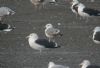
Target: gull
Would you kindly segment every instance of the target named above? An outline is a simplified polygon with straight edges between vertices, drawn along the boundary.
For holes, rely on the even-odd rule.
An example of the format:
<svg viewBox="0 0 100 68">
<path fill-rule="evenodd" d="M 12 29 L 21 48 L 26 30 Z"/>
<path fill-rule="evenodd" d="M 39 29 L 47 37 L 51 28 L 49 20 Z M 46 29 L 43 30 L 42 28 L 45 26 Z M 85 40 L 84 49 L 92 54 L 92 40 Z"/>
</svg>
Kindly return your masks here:
<svg viewBox="0 0 100 68">
<path fill-rule="evenodd" d="M 58 1 L 56 0 L 30 0 L 31 3 L 37 8 L 39 6 L 43 5 L 43 6 L 48 3 L 54 3 Z"/>
<path fill-rule="evenodd" d="M 95 9 L 89 8 L 86 7 L 81 4 L 79 4 L 78 6 L 77 4 L 78 9 L 78 13 L 81 17 L 85 18 L 86 16 L 86 18 L 96 16 L 100 16 L 100 11 Z"/>
<path fill-rule="evenodd" d="M 88 60 L 83 60 L 83 62 L 79 64 L 83 67 L 80 68 L 100 68 L 100 66 L 96 65 L 91 65 L 90 61 Z"/>
<path fill-rule="evenodd" d="M 49 62 L 48 67 L 49 68 L 70 68 L 67 66 L 60 65 L 53 63 L 55 62 Z"/>
<path fill-rule="evenodd" d="M 100 44 L 100 27 L 98 26 L 96 27 L 95 27 L 93 31 L 94 31 L 93 34 L 93 38 L 92 36 L 93 41 L 97 44 Z"/>
<path fill-rule="evenodd" d="M 71 4 L 71 9 L 74 14 L 76 14 L 76 18 L 78 14 L 78 5 L 80 4 L 85 7 L 85 5 L 81 3 L 77 0 L 74 0 L 71 2 L 72 6 Z"/>
<path fill-rule="evenodd" d="M 49 23 L 50 24 L 46 24 L 45 28 L 46 26 L 45 33 L 46 37 L 50 39 L 48 40 L 51 41 L 51 39 L 54 39 L 54 37 L 58 36 L 62 36 L 62 34 L 59 29 L 53 27 L 53 25 Z M 53 41 L 54 41 L 55 40 L 53 40 Z"/>
<path fill-rule="evenodd" d="M 15 14 L 15 13 L 16 12 L 11 9 L 7 7 L 0 7 L 0 21 L 4 21 L 3 20 L 5 17 L 6 16 L 12 15 Z"/>
<path fill-rule="evenodd" d="M 42 50 L 50 48 L 57 48 L 61 47 L 57 45 L 57 43 L 51 41 L 50 43 L 48 40 L 39 38 L 37 34 L 35 33 L 30 33 L 32 34 L 28 34 L 30 35 L 25 38 L 28 38 L 28 40 L 30 47 L 36 50 L 39 50 L 41 54 Z"/>
<path fill-rule="evenodd" d="M 12 25 L 0 23 L 0 32 L 3 32 L 1 31 L 7 32 L 12 31 L 15 27 L 10 26 Z"/>
<path fill-rule="evenodd" d="M 87 22 L 89 17 L 98 16 L 100 16 L 100 11 L 98 10 L 86 7 L 84 4 L 80 3 L 76 0 L 73 0 L 72 4 L 72 8 L 71 8 L 74 14 L 75 13 L 77 15 L 81 16 L 82 18 L 86 18 L 87 19 L 86 22 Z M 76 3 L 77 3 L 77 4 L 76 5 Z"/>
<path fill-rule="evenodd" d="M 91 2 L 94 2 L 96 0 L 91 0 Z"/>
</svg>

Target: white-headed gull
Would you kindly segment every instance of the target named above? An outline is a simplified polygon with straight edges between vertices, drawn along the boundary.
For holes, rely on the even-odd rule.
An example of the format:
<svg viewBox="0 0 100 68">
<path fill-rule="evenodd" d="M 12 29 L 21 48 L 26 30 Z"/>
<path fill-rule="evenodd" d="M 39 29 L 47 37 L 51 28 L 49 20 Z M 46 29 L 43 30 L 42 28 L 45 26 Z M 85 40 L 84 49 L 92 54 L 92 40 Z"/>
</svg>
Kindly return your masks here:
<svg viewBox="0 0 100 68">
<path fill-rule="evenodd" d="M 81 16 L 82 18 L 86 18 L 87 19 L 86 22 L 88 21 L 88 17 L 99 16 L 100 16 L 100 11 L 98 10 L 86 7 L 85 5 L 81 3 L 77 0 L 73 0 L 72 3 L 71 10 L 72 8 L 73 13 L 75 13 L 77 15 Z M 81 19 L 81 18 L 80 17 L 80 19 Z"/>
<path fill-rule="evenodd" d="M 100 16 L 100 11 L 98 10 L 85 7 L 82 5 L 80 4 L 76 7 L 78 7 L 78 14 L 83 17 L 88 17 L 86 18 L 90 17 L 95 16 Z"/>
<path fill-rule="evenodd" d="M 32 34 L 28 34 L 30 35 L 25 38 L 28 38 L 28 40 L 30 47 L 31 47 L 36 50 L 39 50 L 41 54 L 42 49 L 43 50 L 49 48 L 57 48 L 61 47 L 57 45 L 57 43 L 51 41 L 50 43 L 47 39 L 40 39 L 36 33 L 30 33 Z"/>
<path fill-rule="evenodd" d="M 100 27 L 95 27 L 93 31 L 95 31 L 93 33 L 93 37 L 92 37 L 94 42 L 97 44 L 100 44 Z"/>
<path fill-rule="evenodd" d="M 80 68 L 100 68 L 100 66 L 96 65 L 91 65 L 90 61 L 88 60 L 83 60 L 83 62 L 79 64 L 83 67 Z"/>
<path fill-rule="evenodd" d="M 16 14 L 14 13 L 16 12 L 11 9 L 7 7 L 0 7 L 0 21 L 2 21 L 5 16 L 11 15 Z"/>
</svg>

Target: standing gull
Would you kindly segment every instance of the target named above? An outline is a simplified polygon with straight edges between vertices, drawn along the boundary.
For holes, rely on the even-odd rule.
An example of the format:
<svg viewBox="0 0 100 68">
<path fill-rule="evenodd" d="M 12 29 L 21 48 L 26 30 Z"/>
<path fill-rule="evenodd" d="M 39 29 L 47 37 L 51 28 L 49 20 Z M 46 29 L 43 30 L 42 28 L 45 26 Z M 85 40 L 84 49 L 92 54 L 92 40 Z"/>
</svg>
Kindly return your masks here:
<svg viewBox="0 0 100 68">
<path fill-rule="evenodd" d="M 54 28 L 52 24 L 46 24 L 45 28 L 46 26 L 45 33 L 46 37 L 50 39 L 49 40 L 50 42 L 52 38 L 54 42 L 54 39 L 53 38 L 57 36 L 62 36 L 62 35 L 59 29 Z"/>
<path fill-rule="evenodd" d="M 0 23 L 0 33 L 2 31 L 7 32 L 12 31 L 15 27 L 10 26 L 12 25 Z"/>
<path fill-rule="evenodd" d="M 93 40 L 96 44 L 100 44 L 100 27 L 95 27 L 94 29 L 93 36 Z"/>
<path fill-rule="evenodd" d="M 36 33 L 31 33 L 30 35 L 25 38 L 28 38 L 28 40 L 30 47 L 31 47 L 36 50 L 39 50 L 41 54 L 41 51 L 48 48 L 57 48 L 61 47 L 57 45 L 57 43 L 51 41 L 50 43 L 48 40 L 44 39 L 40 39 Z"/>
<path fill-rule="evenodd" d="M 70 68 L 67 66 L 60 65 L 53 63 L 55 62 L 49 62 L 48 67 L 49 68 Z"/>
<path fill-rule="evenodd" d="M 83 66 L 80 68 L 100 68 L 100 66 L 95 65 L 91 65 L 90 61 L 88 60 L 83 60 L 83 62 L 79 65 Z"/>
<path fill-rule="evenodd" d="M 0 21 L 3 21 L 3 18 L 5 18 L 5 16 L 11 15 L 15 14 L 15 12 L 9 8 L 7 7 L 0 7 Z"/>
</svg>

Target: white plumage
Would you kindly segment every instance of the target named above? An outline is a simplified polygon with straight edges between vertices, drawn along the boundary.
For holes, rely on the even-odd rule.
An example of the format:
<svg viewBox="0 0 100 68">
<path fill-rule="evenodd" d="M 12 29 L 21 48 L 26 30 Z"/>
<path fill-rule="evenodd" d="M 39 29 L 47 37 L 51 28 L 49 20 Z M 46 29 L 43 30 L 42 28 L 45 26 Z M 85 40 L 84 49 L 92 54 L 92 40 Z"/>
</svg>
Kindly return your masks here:
<svg viewBox="0 0 100 68">
<path fill-rule="evenodd" d="M 81 64 L 80 62 L 81 68 L 100 68 L 100 66 L 96 65 L 92 65 L 89 60 L 83 60 L 83 62 Z"/>
<path fill-rule="evenodd" d="M 83 60 L 82 63 L 79 64 L 83 67 L 80 68 L 86 68 L 90 65 L 90 61 L 88 60 Z"/>
<path fill-rule="evenodd" d="M 0 21 L 2 21 L 2 19 L 6 16 L 15 14 L 15 12 L 9 8 L 7 7 L 0 7 Z"/>
<path fill-rule="evenodd" d="M 50 43 L 48 40 L 44 39 L 40 39 L 36 33 L 32 33 L 28 36 L 27 36 L 30 47 L 31 47 L 36 50 L 39 50 L 40 52 L 45 49 L 48 48 L 58 48 L 59 46 L 58 47 L 57 43 L 51 41 Z"/>
<path fill-rule="evenodd" d="M 55 64 L 54 62 L 49 62 L 48 67 L 49 68 L 70 68 L 67 66 Z"/>
<path fill-rule="evenodd" d="M 92 36 L 93 41 L 97 44 L 100 44 L 100 27 L 95 27 L 93 31 L 94 31 L 93 34 L 93 38 Z"/>
<path fill-rule="evenodd" d="M 88 17 L 96 16 L 100 16 L 100 11 L 95 9 L 88 8 L 83 4 L 81 3 L 77 0 L 73 0 L 72 3 L 72 4 L 71 8 L 73 13 L 75 13 L 75 14 L 80 16 L 84 18 L 87 18 L 88 21 Z"/>
<path fill-rule="evenodd" d="M 0 23 L 0 31 L 3 32 L 1 31 L 7 32 L 11 31 L 16 27 L 12 27 L 12 26 L 8 24 Z"/>
<path fill-rule="evenodd" d="M 78 14 L 78 5 L 80 4 L 84 6 L 85 8 L 85 5 L 81 3 L 77 0 L 74 0 L 70 3 L 72 4 L 71 7 L 72 12 L 76 14 L 77 17 Z"/>
</svg>

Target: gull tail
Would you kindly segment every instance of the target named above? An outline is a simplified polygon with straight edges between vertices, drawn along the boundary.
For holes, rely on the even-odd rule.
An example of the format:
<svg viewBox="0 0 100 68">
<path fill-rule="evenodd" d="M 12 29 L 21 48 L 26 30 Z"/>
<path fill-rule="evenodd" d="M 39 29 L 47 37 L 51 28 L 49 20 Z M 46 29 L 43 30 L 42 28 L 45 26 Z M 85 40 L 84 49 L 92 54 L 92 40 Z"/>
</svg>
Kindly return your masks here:
<svg viewBox="0 0 100 68">
<path fill-rule="evenodd" d="M 100 16 L 100 11 L 96 10 L 95 14 L 93 15 L 97 16 Z"/>
<path fill-rule="evenodd" d="M 8 24 L 8 28 L 3 30 L 4 31 L 8 32 L 13 30 L 14 29 L 16 28 L 14 27 L 13 27 Z"/>
<path fill-rule="evenodd" d="M 60 46 L 55 42 L 50 41 L 49 44 L 50 44 L 50 48 L 60 48 L 62 46 Z"/>
<path fill-rule="evenodd" d="M 59 36 L 63 36 L 63 34 L 62 33 L 58 33 Z"/>
</svg>

